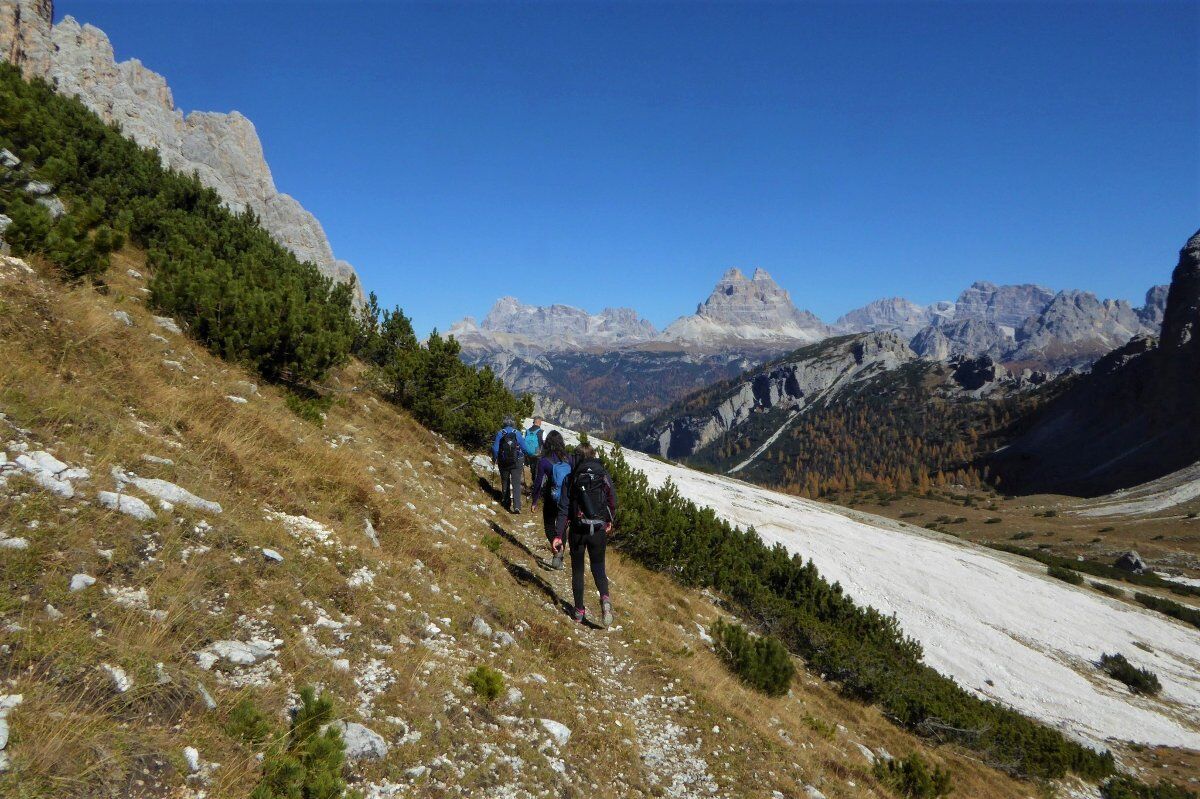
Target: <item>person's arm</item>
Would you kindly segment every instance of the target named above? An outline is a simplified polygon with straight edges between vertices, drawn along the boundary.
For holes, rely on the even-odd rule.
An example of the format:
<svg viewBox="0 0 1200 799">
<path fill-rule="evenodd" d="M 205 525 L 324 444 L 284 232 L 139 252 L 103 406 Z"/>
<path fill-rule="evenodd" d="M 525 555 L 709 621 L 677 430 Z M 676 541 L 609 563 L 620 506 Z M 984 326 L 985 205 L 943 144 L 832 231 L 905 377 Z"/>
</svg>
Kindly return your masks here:
<svg viewBox="0 0 1200 799">
<path fill-rule="evenodd" d="M 495 436 L 492 446 L 492 459 L 494 464 L 498 461 L 499 447 L 500 440 L 504 434 L 504 430 L 502 428 Z"/>
</svg>

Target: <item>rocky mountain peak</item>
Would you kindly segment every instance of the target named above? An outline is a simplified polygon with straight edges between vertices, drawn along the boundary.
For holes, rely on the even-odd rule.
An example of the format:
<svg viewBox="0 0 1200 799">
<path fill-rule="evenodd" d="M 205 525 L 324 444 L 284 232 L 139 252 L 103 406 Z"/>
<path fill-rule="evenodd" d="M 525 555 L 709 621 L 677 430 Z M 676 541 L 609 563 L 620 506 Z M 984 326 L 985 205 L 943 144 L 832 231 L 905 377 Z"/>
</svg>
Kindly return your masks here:
<svg viewBox="0 0 1200 799">
<path fill-rule="evenodd" d="M 1052 290 L 1035 284 L 1024 284 L 999 286 L 988 281 L 977 281 L 961 293 L 956 303 L 955 318 L 969 317 L 976 318 L 1013 328 L 1020 326 L 1025 320 L 1041 311 L 1056 296 Z"/>
<path fill-rule="evenodd" d="M 135 59 L 117 63 L 111 43 L 104 31 L 68 16 L 54 25 L 52 0 L 8 0 L 0 5 L 0 58 L 19 67 L 26 76 L 44 78 L 64 95 L 75 96 L 105 121 L 119 125 L 124 134 L 143 146 L 157 149 L 165 165 L 185 174 L 195 172 L 203 184 L 214 189 L 230 209 L 238 213 L 248 208 L 256 213 L 266 231 L 303 261 L 313 262 L 326 274 L 340 281 L 355 279 L 361 298 L 362 286 L 350 264 L 336 259 L 324 231 L 317 219 L 293 198 L 277 190 L 254 125 L 240 113 L 191 112 L 186 117 L 175 105 L 167 80 Z"/>
<path fill-rule="evenodd" d="M 1193 350 L 1200 355 L 1200 349 L 1195 343 L 1197 332 L 1200 327 L 1200 231 L 1196 232 L 1180 251 L 1179 260 L 1173 272 L 1161 328 L 1161 345 L 1164 351 L 1174 349 L 1178 350 L 1187 349 Z"/>
</svg>

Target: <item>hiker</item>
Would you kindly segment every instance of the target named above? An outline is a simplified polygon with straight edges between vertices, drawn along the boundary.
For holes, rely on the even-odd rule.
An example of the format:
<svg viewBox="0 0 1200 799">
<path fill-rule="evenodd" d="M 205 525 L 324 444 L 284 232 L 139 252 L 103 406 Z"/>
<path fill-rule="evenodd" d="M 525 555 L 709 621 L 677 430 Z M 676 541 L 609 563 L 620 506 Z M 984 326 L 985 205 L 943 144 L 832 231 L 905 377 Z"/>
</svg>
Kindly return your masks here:
<svg viewBox="0 0 1200 799">
<path fill-rule="evenodd" d="M 524 441 L 526 456 L 526 464 L 529 468 L 530 487 L 532 487 L 535 481 L 538 468 L 544 445 L 544 432 L 542 428 L 543 418 L 535 415 L 532 422 L 532 426 L 524 433 Z"/>
<path fill-rule="evenodd" d="M 563 568 L 563 552 L 561 548 L 555 550 L 553 544 L 556 534 L 556 525 L 565 482 L 572 469 L 572 460 L 568 454 L 563 436 L 558 430 L 550 432 L 544 441 L 543 456 L 539 459 L 533 486 L 531 510 L 536 511 L 540 500 L 542 503 L 544 532 L 553 554 L 551 568 L 558 570 Z"/>
<path fill-rule="evenodd" d="M 593 447 L 582 443 L 575 451 L 574 465 L 563 487 L 564 501 L 560 502 L 552 548 L 556 553 L 562 551 L 565 537 L 570 549 L 575 620 L 582 623 L 588 618 L 583 599 L 584 587 L 584 556 L 589 558 L 592 575 L 601 598 L 603 626 L 607 627 L 612 624 L 613 617 L 605 566 L 605 552 L 608 536 L 612 529 L 616 510 L 615 492 L 611 480 Z"/>
<path fill-rule="evenodd" d="M 503 421 L 503 428 L 496 434 L 492 447 L 492 458 L 500 473 L 501 483 L 502 504 L 512 513 L 519 514 L 521 504 L 525 450 L 522 434 L 516 429 L 513 417 L 506 417 Z"/>
</svg>

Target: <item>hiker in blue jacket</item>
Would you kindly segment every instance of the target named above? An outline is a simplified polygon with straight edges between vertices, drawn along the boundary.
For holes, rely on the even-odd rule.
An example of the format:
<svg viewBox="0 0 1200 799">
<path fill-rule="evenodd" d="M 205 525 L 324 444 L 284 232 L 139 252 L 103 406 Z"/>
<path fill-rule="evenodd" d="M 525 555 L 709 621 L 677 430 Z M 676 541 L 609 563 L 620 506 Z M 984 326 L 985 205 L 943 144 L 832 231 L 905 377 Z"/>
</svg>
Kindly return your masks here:
<svg viewBox="0 0 1200 799">
<path fill-rule="evenodd" d="M 503 421 L 503 426 L 494 439 L 492 447 L 492 458 L 500 473 L 501 483 L 502 504 L 512 513 L 520 514 L 524 466 L 526 452 L 523 436 L 516 428 L 512 417 L 506 417 Z"/>
<path fill-rule="evenodd" d="M 542 456 L 539 460 L 533 486 L 531 509 L 536 512 L 539 502 L 542 502 L 544 532 L 553 555 L 551 567 L 557 570 L 563 568 L 564 555 L 561 548 L 556 551 L 552 545 L 556 535 L 555 529 L 563 487 L 573 465 L 562 434 L 556 430 L 551 432 L 545 437 Z"/>
<path fill-rule="evenodd" d="M 526 464 L 529 468 L 530 486 L 534 484 L 539 463 L 544 448 L 545 434 L 542 427 L 543 419 L 539 416 L 534 416 L 531 427 L 524 433 L 524 440 L 526 456 Z"/>
</svg>

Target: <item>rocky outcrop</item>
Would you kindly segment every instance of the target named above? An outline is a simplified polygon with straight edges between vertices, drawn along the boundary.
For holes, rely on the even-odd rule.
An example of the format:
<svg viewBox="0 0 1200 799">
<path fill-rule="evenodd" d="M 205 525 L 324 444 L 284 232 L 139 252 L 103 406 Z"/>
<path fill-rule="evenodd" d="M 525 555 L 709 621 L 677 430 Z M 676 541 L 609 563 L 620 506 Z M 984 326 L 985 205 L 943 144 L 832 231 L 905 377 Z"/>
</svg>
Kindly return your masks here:
<svg viewBox="0 0 1200 799">
<path fill-rule="evenodd" d="M 1013 340 L 1008 330 L 994 322 L 973 318 L 965 318 L 927 327 L 914 336 L 910 344 L 916 353 L 927 360 L 948 360 L 952 358 L 989 356 L 999 358 L 1011 345 Z"/>
<path fill-rule="evenodd" d="M 678 319 L 663 331 L 662 340 L 714 348 L 730 342 L 813 342 L 828 336 L 831 331 L 813 313 L 798 309 L 792 302 L 789 294 L 778 285 L 765 270 L 757 269 L 749 279 L 738 268 L 732 268 L 724 274 L 707 300 L 699 305 L 695 314 Z"/>
<path fill-rule="evenodd" d="M 667 417 L 637 434 L 638 440 L 629 440 L 630 445 L 673 459 L 686 458 L 733 429 L 747 422 L 757 413 L 777 408 L 799 411 L 849 385 L 894 369 L 917 358 L 902 337 L 890 331 L 837 338 L 799 350 L 789 359 L 751 374 L 718 397 L 700 413 L 686 413 Z"/>
<path fill-rule="evenodd" d="M 1145 297 L 1145 304 L 1136 311 L 1144 328 L 1156 331 L 1161 328 L 1166 307 L 1169 289 L 1169 284 L 1155 286 L 1148 290 Z"/>
<path fill-rule="evenodd" d="M 51 0 L 11 0 L 0 7 L 0 57 L 20 67 L 25 75 L 45 78 L 63 95 L 75 96 L 106 121 L 117 124 L 124 133 L 142 146 L 157 149 L 165 165 L 183 173 L 196 172 L 204 184 L 214 189 L 235 213 L 248 208 L 256 212 L 264 228 L 301 260 L 315 263 L 324 273 L 343 281 L 357 278 L 352 266 L 335 258 L 321 224 L 293 198 L 277 190 L 253 123 L 237 112 L 227 113 L 193 112 L 185 116 L 175 105 L 165 78 L 133 60 L 116 63 L 111 42 L 102 30 L 67 17 L 53 26 Z"/>
<path fill-rule="evenodd" d="M 1096 362 L 1090 374 L 1078 378 L 1073 387 L 1042 408 L 1029 424 L 1028 432 L 991 457 L 989 464 L 1003 489 L 1015 493 L 1051 492 L 1093 496 L 1153 480 L 1200 460 L 1200 355 L 1200 344 L 1194 335 L 1200 327 L 1200 231 L 1184 245 L 1172 277 L 1158 345 L 1151 339 L 1140 336 Z"/>
<path fill-rule="evenodd" d="M 1031 316 L 1040 312 L 1055 296 L 1054 292 L 1041 286 L 1028 284 L 998 286 L 986 281 L 977 281 L 962 292 L 955 304 L 955 319 L 971 318 L 992 322 L 998 325 L 1016 328 Z"/>
<path fill-rule="evenodd" d="M 481 323 L 470 316 L 452 325 L 448 332 L 456 336 L 467 348 L 505 350 L 518 352 L 559 351 L 595 348 L 611 348 L 640 343 L 653 339 L 657 332 L 652 324 L 629 308 L 607 308 L 597 314 L 591 314 L 581 309 L 566 305 L 534 306 L 522 303 L 514 297 L 503 297 L 497 301 Z"/>
<path fill-rule="evenodd" d="M 1056 367 L 1086 367 L 1108 352 L 1123 345 L 1145 330 L 1139 313 L 1125 300 L 1099 300 L 1093 293 L 1078 291 L 1065 291 L 1057 294 L 1043 310 L 1028 319 L 1017 329 L 1015 346 L 1005 354 L 1005 360 L 1013 362 L 1035 362 L 1051 364 Z"/>
<path fill-rule="evenodd" d="M 894 331 L 910 337 L 928 326 L 935 325 L 953 318 L 955 311 L 954 303 L 942 301 L 924 307 L 905 298 L 895 297 L 875 301 L 845 314 L 836 321 L 833 327 L 839 332 L 849 333 L 879 331 Z"/>
</svg>

